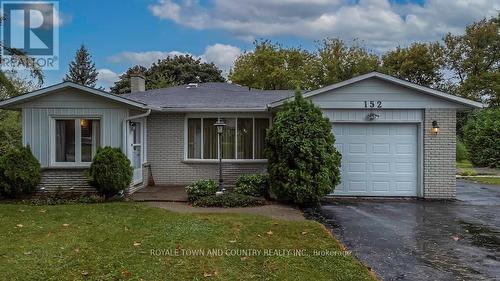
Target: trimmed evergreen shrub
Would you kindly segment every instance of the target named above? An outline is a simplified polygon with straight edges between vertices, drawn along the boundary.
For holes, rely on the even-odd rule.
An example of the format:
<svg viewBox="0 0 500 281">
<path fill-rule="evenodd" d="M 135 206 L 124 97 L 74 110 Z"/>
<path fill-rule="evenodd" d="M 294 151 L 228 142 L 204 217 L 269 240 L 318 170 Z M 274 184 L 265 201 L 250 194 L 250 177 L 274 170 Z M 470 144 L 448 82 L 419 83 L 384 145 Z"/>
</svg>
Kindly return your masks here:
<svg viewBox="0 0 500 281">
<path fill-rule="evenodd" d="M 328 118 L 324 117 L 321 110 L 311 102 L 304 99 L 298 90 L 293 101 L 285 103 L 274 119 L 273 125 L 268 131 L 266 139 L 267 143 L 266 151 L 268 159 L 269 180 L 272 192 L 276 195 L 278 200 L 287 201 L 302 205 L 309 205 L 318 204 L 322 198 L 333 191 L 335 186 L 340 183 L 340 170 L 341 156 L 334 146 L 335 139 L 332 133 L 332 126 Z"/>
<path fill-rule="evenodd" d="M 41 173 L 40 164 L 37 159 L 33 155 L 29 146 L 9 149 L 5 154 L 0 157 L 0 193 L 6 197 L 17 197 L 19 196 L 33 193 L 41 180 Z"/>
<path fill-rule="evenodd" d="M 472 163 L 478 166 L 485 166 L 497 168 L 500 168 L 500 108 L 490 108 L 474 112 L 464 128 L 464 140 L 469 150 L 469 157 Z"/>
<path fill-rule="evenodd" d="M 218 190 L 218 185 L 212 180 L 200 180 L 186 187 L 187 196 L 188 195 L 189 202 L 193 202 L 199 199 L 199 198 L 214 195 Z"/>
<path fill-rule="evenodd" d="M 242 207 L 261 206 L 265 204 L 265 199 L 241 194 L 233 193 L 225 193 L 221 195 L 213 195 L 202 197 L 195 201 L 194 200 L 193 206 L 198 207 L 219 207 L 223 208 L 238 207 Z"/>
<path fill-rule="evenodd" d="M 464 142 L 460 140 L 457 140 L 456 147 L 456 161 L 461 161 L 468 160 L 468 153 L 467 148 Z"/>
<path fill-rule="evenodd" d="M 249 175 L 241 175 L 236 179 L 234 191 L 235 193 L 252 196 L 259 197 L 269 197 L 269 176 L 266 174 L 251 174 Z"/>
<path fill-rule="evenodd" d="M 99 148 L 93 160 L 89 170 L 90 184 L 96 188 L 98 192 L 106 197 L 110 197 L 115 195 L 129 187 L 132 181 L 133 175 L 133 169 L 131 166 L 130 160 L 117 148 L 107 147 Z"/>
</svg>

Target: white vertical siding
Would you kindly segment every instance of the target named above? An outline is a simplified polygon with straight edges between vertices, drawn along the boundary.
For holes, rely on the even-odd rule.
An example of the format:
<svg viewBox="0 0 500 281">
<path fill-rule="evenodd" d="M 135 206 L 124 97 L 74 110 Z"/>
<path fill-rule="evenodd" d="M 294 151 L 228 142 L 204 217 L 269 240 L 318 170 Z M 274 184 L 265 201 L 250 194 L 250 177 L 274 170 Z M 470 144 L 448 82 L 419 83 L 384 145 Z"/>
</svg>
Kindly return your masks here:
<svg viewBox="0 0 500 281">
<path fill-rule="evenodd" d="M 37 108 L 26 107 L 22 109 L 23 121 L 23 145 L 30 145 L 34 155 L 40 162 L 42 167 L 48 167 L 50 164 L 51 149 L 50 144 L 50 139 L 55 137 L 51 135 L 51 122 L 54 117 L 100 117 L 102 129 L 101 146 L 121 147 L 122 141 L 122 122 L 128 115 L 128 109 L 110 108 Z"/>
</svg>

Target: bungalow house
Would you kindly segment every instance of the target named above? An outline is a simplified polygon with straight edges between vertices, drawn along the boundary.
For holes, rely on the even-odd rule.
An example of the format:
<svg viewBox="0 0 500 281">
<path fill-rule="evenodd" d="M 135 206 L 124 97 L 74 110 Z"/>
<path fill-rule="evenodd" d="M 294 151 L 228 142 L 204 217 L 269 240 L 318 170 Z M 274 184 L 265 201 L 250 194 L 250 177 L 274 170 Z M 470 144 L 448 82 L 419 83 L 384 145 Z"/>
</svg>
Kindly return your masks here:
<svg viewBox="0 0 500 281">
<path fill-rule="evenodd" d="M 55 85 L 0 102 L 0 109 L 18 110 L 22 112 L 23 144 L 29 145 L 43 168 L 43 178 L 40 188 L 47 190 L 57 188 L 86 189 L 87 185 L 83 175 L 99 145 L 119 147 L 129 158 L 134 168 L 134 175 L 130 193 L 142 188 L 152 181 L 161 186 L 185 185 L 200 179 L 217 178 L 217 163 L 218 149 L 215 124 L 218 118 L 224 118 L 227 125 L 224 132 L 222 147 L 224 178 L 231 183 L 239 174 L 266 172 L 264 150 L 266 129 L 272 125 L 273 113 L 288 99 L 293 98 L 293 91 L 264 91 L 226 83 L 199 83 L 146 91 L 143 77 L 134 75 L 131 79 L 132 93 L 120 96 L 68 82 Z M 373 72 L 303 94 L 321 109 L 332 122 L 337 148 L 343 156 L 341 169 L 342 183 L 335 188 L 334 196 L 404 196 L 430 198 L 453 198 L 456 192 L 455 169 L 456 111 L 470 108 L 481 108 L 482 104 L 415 84 L 376 72 Z"/>
</svg>

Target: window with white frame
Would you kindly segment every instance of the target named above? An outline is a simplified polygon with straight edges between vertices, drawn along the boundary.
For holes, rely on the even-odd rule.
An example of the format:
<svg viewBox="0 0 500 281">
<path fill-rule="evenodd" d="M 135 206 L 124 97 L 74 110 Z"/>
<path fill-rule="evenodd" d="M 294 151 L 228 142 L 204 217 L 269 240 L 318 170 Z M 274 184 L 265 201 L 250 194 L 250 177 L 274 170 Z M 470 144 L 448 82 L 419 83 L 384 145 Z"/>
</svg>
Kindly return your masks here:
<svg viewBox="0 0 500 281">
<path fill-rule="evenodd" d="M 57 118 L 55 121 L 55 136 L 54 141 L 55 157 L 54 162 L 62 164 L 66 163 L 79 164 L 83 164 L 90 163 L 97 150 L 101 143 L 100 121 L 99 119 L 77 118 Z"/>
<path fill-rule="evenodd" d="M 264 151 L 266 131 L 270 125 L 270 118 L 245 118 L 223 118 L 226 124 L 222 136 L 221 153 L 222 159 L 265 159 Z M 217 122 L 217 118 L 187 118 L 187 159 L 218 159 L 218 138 L 216 128 L 214 124 Z"/>
</svg>

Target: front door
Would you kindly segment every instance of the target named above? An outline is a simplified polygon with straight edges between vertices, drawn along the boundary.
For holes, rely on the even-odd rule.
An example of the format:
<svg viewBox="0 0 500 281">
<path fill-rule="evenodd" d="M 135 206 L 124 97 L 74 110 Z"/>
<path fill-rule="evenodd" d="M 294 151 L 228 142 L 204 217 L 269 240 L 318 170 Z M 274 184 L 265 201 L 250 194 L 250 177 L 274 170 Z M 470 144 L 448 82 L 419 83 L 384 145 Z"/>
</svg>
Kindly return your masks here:
<svg viewBox="0 0 500 281">
<path fill-rule="evenodd" d="M 142 162 L 143 140 L 143 129 L 142 122 L 138 121 L 131 121 L 129 127 L 129 142 L 128 140 L 129 145 L 128 152 L 129 158 L 133 167 L 133 184 L 135 185 L 141 183 L 143 180 Z"/>
</svg>

